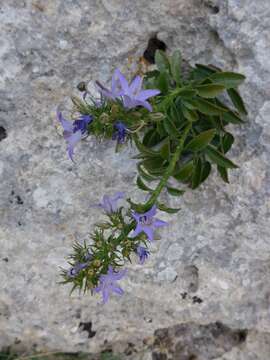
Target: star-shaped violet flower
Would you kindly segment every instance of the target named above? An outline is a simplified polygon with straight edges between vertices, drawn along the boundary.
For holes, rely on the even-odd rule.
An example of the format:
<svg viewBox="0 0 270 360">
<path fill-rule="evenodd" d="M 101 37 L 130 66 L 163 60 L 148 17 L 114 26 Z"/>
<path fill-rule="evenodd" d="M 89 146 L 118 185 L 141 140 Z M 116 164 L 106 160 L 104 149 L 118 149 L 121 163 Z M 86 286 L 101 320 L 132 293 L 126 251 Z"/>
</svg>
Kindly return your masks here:
<svg viewBox="0 0 270 360">
<path fill-rule="evenodd" d="M 65 119 L 64 118 L 61 112 L 57 110 L 57 118 L 58 120 L 61 124 L 64 130 L 63 135 L 66 141 L 67 145 L 67 150 L 69 158 L 73 161 L 74 149 L 75 145 L 86 135 L 87 131 L 87 125 L 93 121 L 93 117 L 89 115 L 80 115 L 80 117 L 74 121 L 72 122 Z"/>
<path fill-rule="evenodd" d="M 157 95 L 161 92 L 159 90 L 153 89 L 142 90 L 142 86 L 143 78 L 139 76 L 136 76 L 129 85 L 128 81 L 118 68 L 113 72 L 111 90 L 106 88 L 98 82 L 97 83 L 100 93 L 105 97 L 115 100 L 119 97 L 123 102 L 123 104 L 126 109 L 131 109 L 140 106 L 144 107 L 151 112 L 152 110 L 152 105 L 146 100 L 152 97 Z"/>
<path fill-rule="evenodd" d="M 144 232 L 147 236 L 149 241 L 153 241 L 154 239 L 154 232 L 156 228 L 164 227 L 164 226 L 168 225 L 168 223 L 154 217 L 156 214 L 157 208 L 155 204 L 150 210 L 143 214 L 133 212 L 132 217 L 136 220 L 137 224 L 137 225 L 134 231 L 130 236 L 130 237 L 134 238 L 142 232 Z"/>
<path fill-rule="evenodd" d="M 147 259 L 150 254 L 149 250 L 145 247 L 139 245 L 136 250 L 136 252 L 139 258 L 139 262 L 141 265 L 144 264 L 145 260 Z"/>
<path fill-rule="evenodd" d="M 127 271 L 126 269 L 121 271 L 115 272 L 111 265 L 110 267 L 109 265 L 108 273 L 104 275 L 101 275 L 99 279 L 99 285 L 92 290 L 97 293 L 102 293 L 103 303 L 104 304 L 107 302 L 111 293 L 114 293 L 118 295 L 122 295 L 124 292 L 122 288 L 117 285 L 117 281 L 121 280 L 125 275 Z"/>
<path fill-rule="evenodd" d="M 121 86 L 118 75 L 118 69 L 116 69 L 113 74 L 111 82 L 111 89 L 109 89 L 104 86 L 98 81 L 96 81 L 96 85 L 98 90 L 103 97 L 108 98 L 112 100 L 116 100 L 118 98 L 122 95 L 122 91 Z"/>
<path fill-rule="evenodd" d="M 104 195 L 102 200 L 100 204 L 94 205 L 100 207 L 107 213 L 110 214 L 115 212 L 118 210 L 118 206 L 117 204 L 119 200 L 124 198 L 125 194 L 124 192 L 117 192 L 112 196 Z"/>
</svg>

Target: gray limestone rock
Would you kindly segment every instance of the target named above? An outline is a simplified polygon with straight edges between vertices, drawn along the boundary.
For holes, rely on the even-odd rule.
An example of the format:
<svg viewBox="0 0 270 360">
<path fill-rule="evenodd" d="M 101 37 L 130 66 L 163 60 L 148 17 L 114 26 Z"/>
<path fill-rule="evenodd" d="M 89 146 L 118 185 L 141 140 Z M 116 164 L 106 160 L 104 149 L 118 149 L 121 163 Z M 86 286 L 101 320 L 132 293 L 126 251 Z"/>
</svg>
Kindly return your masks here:
<svg viewBox="0 0 270 360">
<path fill-rule="evenodd" d="M 0 269 L 0 347 L 22 343 L 30 352 L 52 350 L 97 352 L 104 348 L 104 344 L 140 344 L 141 340 L 152 336 L 156 329 L 187 323 L 200 329 L 218 321 L 230 329 L 229 334 L 247 329 L 249 334 L 244 349 L 225 334 L 222 338 L 222 351 L 213 351 L 213 355 L 223 360 L 269 360 L 270 305 L 270 232 L 269 228 L 270 160 L 269 132 L 270 64 L 269 36 L 270 32 L 270 2 L 263 0 L 154 0 L 8 0 L 0 2 Z M 245 125 L 235 129 L 238 139 L 231 153 L 234 161 L 241 166 L 231 174 L 231 185 L 225 185 L 219 178 L 212 176 L 200 191 L 186 193 L 181 201 L 181 212 L 174 216 L 162 216 L 170 222 L 170 228 L 160 231 L 161 237 L 151 258 L 144 267 L 136 264 L 129 266 L 129 276 L 122 282 L 126 294 L 121 298 L 113 298 L 107 307 L 101 307 L 97 298 L 76 293 L 69 297 L 69 288 L 59 285 L 59 267 L 66 267 L 65 259 L 73 242 L 84 240 L 95 222 L 103 217 L 90 206 L 106 193 L 110 194 L 117 190 L 126 191 L 130 197 L 138 196 L 135 184 L 135 160 L 130 159 L 135 150 L 129 149 L 115 155 L 113 142 L 100 144 L 90 136 L 76 148 L 76 165 L 67 160 L 64 141 L 56 130 L 55 111 L 58 105 L 67 111 L 72 107 L 68 97 L 76 92 L 78 82 L 98 79 L 106 83 L 116 65 L 126 72 L 129 58 L 137 59 L 145 51 L 149 38 L 155 34 L 165 42 L 169 52 L 177 48 L 181 49 L 184 59 L 191 64 L 198 62 L 209 63 L 246 74 L 247 80 L 241 89 L 248 106 L 249 116 Z M 160 281 L 161 271 L 165 274 L 175 274 L 174 281 Z M 80 324 L 92 324 L 91 337 Z M 210 340 L 208 335 L 202 338 L 203 350 Z M 179 200 L 169 199 L 171 206 L 179 206 Z M 145 359 L 151 355 L 146 350 Z"/>
</svg>

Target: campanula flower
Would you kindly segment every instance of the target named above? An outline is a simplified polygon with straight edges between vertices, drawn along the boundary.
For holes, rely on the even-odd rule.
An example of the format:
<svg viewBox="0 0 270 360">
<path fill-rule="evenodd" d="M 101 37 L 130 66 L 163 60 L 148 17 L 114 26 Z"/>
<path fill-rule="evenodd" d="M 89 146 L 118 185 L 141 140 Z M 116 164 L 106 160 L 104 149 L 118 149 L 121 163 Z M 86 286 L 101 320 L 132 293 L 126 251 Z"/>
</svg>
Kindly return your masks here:
<svg viewBox="0 0 270 360">
<path fill-rule="evenodd" d="M 118 209 L 118 208 L 117 204 L 120 199 L 124 198 L 125 195 L 124 192 L 117 192 L 112 196 L 104 195 L 102 200 L 101 203 L 97 204 L 96 206 L 103 208 L 104 211 L 109 214 L 116 212 Z"/>
<path fill-rule="evenodd" d="M 124 75 L 123 75 L 119 69 L 116 69 L 113 74 L 112 78 L 111 91 L 99 83 L 97 83 L 100 92 L 103 96 L 113 100 L 115 100 L 118 98 L 122 100 L 125 108 L 128 109 L 136 108 L 138 106 L 144 107 L 151 112 L 152 110 L 152 105 L 146 100 L 152 97 L 158 95 L 161 91 L 153 89 L 142 90 L 143 77 L 137 76 L 132 80 L 130 84 L 128 82 Z"/>
<path fill-rule="evenodd" d="M 148 240 L 153 241 L 154 239 L 154 230 L 157 228 L 162 227 L 168 225 L 166 222 L 161 220 L 154 217 L 156 214 L 157 208 L 155 204 L 150 210 L 143 214 L 138 214 L 140 213 L 133 212 L 132 217 L 136 220 L 137 224 L 135 229 L 133 233 L 130 236 L 134 238 L 142 232 L 143 232 L 147 235 L 148 239 Z"/>
<path fill-rule="evenodd" d="M 144 264 L 145 260 L 147 259 L 150 254 L 149 250 L 145 247 L 141 246 L 138 246 L 136 250 L 136 252 L 139 257 L 139 261 L 141 265 Z"/>
<path fill-rule="evenodd" d="M 92 260 L 93 256 L 88 250 L 86 254 L 84 257 L 84 263 L 77 263 L 71 268 L 67 271 L 68 276 L 72 278 L 76 277 L 80 272 L 80 271 L 84 269 L 88 266 L 90 261 Z"/>
<path fill-rule="evenodd" d="M 115 123 L 114 128 L 116 129 L 115 133 L 114 133 L 112 138 L 113 140 L 117 140 L 118 144 L 123 144 L 125 141 L 127 133 L 127 128 L 125 124 L 119 121 Z"/>
<path fill-rule="evenodd" d="M 87 132 L 87 125 L 93 121 L 93 117 L 89 115 L 80 115 L 79 118 L 72 122 L 65 119 L 60 111 L 57 111 L 57 118 L 58 120 L 61 124 L 64 130 L 63 135 L 66 141 L 67 145 L 67 149 L 69 158 L 73 161 L 74 148 L 77 143 L 85 136 Z"/>
<path fill-rule="evenodd" d="M 73 266 L 75 267 L 70 268 L 67 273 L 69 277 L 73 278 L 77 276 L 81 270 L 85 269 L 88 265 L 88 263 L 78 263 Z"/>
<path fill-rule="evenodd" d="M 100 82 L 96 81 L 96 83 L 98 90 L 103 97 L 108 98 L 112 100 L 115 100 L 121 96 L 123 92 L 121 88 L 121 86 L 118 75 L 119 70 L 117 69 L 116 69 L 113 74 L 111 82 L 111 89 L 108 89 L 101 84 Z"/>
<path fill-rule="evenodd" d="M 122 295 L 124 292 L 121 287 L 117 286 L 117 281 L 122 279 L 125 275 L 127 271 L 126 269 L 118 272 L 115 272 L 111 265 L 110 267 L 109 265 L 108 273 L 104 275 L 101 275 L 99 279 L 99 285 L 92 290 L 97 293 L 101 292 L 102 293 L 103 303 L 104 304 L 107 302 L 111 293 L 115 293 L 118 295 Z"/>
</svg>

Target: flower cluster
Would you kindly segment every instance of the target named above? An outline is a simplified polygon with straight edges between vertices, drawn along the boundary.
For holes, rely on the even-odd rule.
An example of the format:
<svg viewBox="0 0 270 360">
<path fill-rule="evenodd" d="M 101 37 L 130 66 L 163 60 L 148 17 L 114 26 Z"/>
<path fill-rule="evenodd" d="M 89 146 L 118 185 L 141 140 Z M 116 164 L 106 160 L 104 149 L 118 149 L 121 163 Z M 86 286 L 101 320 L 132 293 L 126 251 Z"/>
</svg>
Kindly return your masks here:
<svg viewBox="0 0 270 360">
<path fill-rule="evenodd" d="M 82 87 L 83 94 L 82 99 L 72 97 L 75 116 L 72 121 L 66 120 L 58 109 L 57 120 L 62 125 L 69 158 L 74 161 L 74 149 L 80 140 L 91 134 L 99 139 L 116 140 L 116 149 L 129 142 L 137 147 L 138 153 L 134 158 L 138 160 L 137 165 L 138 175 L 135 183 L 139 189 L 148 193 L 144 203 L 136 203 L 127 197 L 128 207 L 119 205 L 125 198 L 124 192 L 117 192 L 113 196 L 105 195 L 99 203 L 92 204 L 90 208 L 101 208 L 105 220 L 96 224 L 90 236 L 91 240 L 83 244 L 75 243 L 69 259 L 70 269 L 62 269 L 63 283 L 73 284 L 72 290 L 76 289 L 102 295 L 102 303 L 106 303 L 112 294 L 120 295 L 124 292 L 119 283 L 128 272 L 123 267 L 135 257 L 140 265 L 144 264 L 150 255 L 150 247 L 155 238 L 155 231 L 169 224 L 157 217 L 157 212 L 162 211 L 171 214 L 180 211 L 158 201 L 163 190 L 172 196 L 182 196 L 186 190 L 198 188 L 209 176 L 214 166 L 224 182 L 229 183 L 229 170 L 238 167 L 226 156 L 234 142 L 234 136 L 226 129 L 227 125 L 241 124 L 243 116 L 248 115 L 238 89 L 245 77 L 241 74 L 224 71 L 216 67 L 197 64 L 186 77 L 181 71 L 181 56 L 178 50 L 170 58 L 163 52 L 157 51 L 155 56 L 156 70 L 146 73 L 144 77 L 137 75 L 129 82 L 120 70 L 116 69 L 113 74 L 110 89 L 97 81 L 96 84 L 99 94 L 98 98 L 92 96 L 85 86 Z M 223 97 L 218 97 L 225 92 L 231 100 L 232 106 L 223 103 Z"/>
<path fill-rule="evenodd" d="M 160 90 L 142 90 L 142 77 L 136 76 L 129 85 L 128 81 L 118 68 L 113 73 L 111 84 L 111 89 L 108 89 L 99 82 L 95 82 L 102 98 L 98 100 L 96 98 L 93 102 L 96 108 L 101 108 L 105 105 L 107 101 L 115 102 L 120 101 L 126 111 L 132 109 L 139 107 L 143 107 L 152 112 L 152 105 L 147 100 L 150 98 L 159 94 Z M 80 114 L 78 118 L 72 122 L 65 119 L 60 111 L 57 111 L 57 118 L 64 130 L 64 137 L 67 143 L 67 150 L 69 158 L 73 161 L 74 147 L 82 138 L 88 134 L 89 126 L 94 119 L 93 115 Z M 125 142 L 128 129 L 123 119 L 117 119 L 113 125 L 114 131 L 112 139 L 117 141 L 118 144 L 122 144 Z M 85 99 L 86 92 L 83 97 Z"/>
</svg>

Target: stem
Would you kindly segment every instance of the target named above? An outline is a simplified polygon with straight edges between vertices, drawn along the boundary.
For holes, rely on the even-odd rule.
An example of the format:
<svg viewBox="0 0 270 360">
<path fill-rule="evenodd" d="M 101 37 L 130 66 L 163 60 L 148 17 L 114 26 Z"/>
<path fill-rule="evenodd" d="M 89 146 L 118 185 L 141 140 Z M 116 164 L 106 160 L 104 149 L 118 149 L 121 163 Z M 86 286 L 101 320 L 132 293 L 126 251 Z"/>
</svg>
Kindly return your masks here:
<svg viewBox="0 0 270 360">
<path fill-rule="evenodd" d="M 183 133 L 179 141 L 179 143 L 173 156 L 163 176 L 155 190 L 152 192 L 151 196 L 145 205 L 146 208 L 150 208 L 154 205 L 162 190 L 166 184 L 169 178 L 174 170 L 176 163 L 178 160 L 180 156 L 184 146 L 184 143 L 190 130 L 192 126 L 192 123 L 189 123 L 183 132 Z"/>
</svg>

